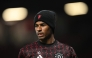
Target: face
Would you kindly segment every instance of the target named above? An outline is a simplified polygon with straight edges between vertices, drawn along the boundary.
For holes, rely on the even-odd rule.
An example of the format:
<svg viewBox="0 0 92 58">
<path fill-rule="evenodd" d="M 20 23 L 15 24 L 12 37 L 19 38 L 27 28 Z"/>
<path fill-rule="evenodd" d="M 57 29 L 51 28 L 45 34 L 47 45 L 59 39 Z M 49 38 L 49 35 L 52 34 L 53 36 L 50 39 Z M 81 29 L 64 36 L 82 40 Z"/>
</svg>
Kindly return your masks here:
<svg viewBox="0 0 92 58">
<path fill-rule="evenodd" d="M 39 21 L 35 23 L 35 30 L 37 35 L 40 40 L 42 40 L 49 36 L 51 33 L 51 28 L 45 23 L 41 21 Z"/>
</svg>

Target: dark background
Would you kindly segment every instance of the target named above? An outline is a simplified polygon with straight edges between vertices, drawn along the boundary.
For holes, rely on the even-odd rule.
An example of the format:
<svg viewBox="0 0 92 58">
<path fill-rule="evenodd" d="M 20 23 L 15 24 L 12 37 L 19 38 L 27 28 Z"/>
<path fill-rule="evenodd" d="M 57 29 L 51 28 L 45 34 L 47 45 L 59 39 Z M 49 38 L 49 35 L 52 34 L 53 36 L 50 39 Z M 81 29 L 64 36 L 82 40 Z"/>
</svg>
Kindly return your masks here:
<svg viewBox="0 0 92 58">
<path fill-rule="evenodd" d="M 0 58 L 7 58 L 5 57 L 12 58 L 16 58 L 18 57 L 19 49 L 28 43 L 35 42 L 33 41 L 37 40 L 34 29 L 33 24 L 33 18 L 35 14 L 41 10 L 52 10 L 56 12 L 58 16 L 57 15 L 58 19 L 56 24 L 57 24 L 55 35 L 55 38 L 61 42 L 65 43 L 71 46 L 75 49 L 75 51 L 78 56 L 78 58 L 91 58 L 92 47 L 91 42 L 92 35 L 91 32 L 92 34 L 92 29 L 91 24 L 92 26 L 91 19 L 92 19 L 91 14 L 92 13 L 91 9 L 91 5 L 90 1 L 84 0 L 86 1 L 81 0 L 77 1 L 79 0 L 62 0 L 64 1 L 60 0 L 42 0 L 44 1 L 38 0 L 20 0 L 22 1 L 14 0 L 7 1 L 5 0 L 0 0 L 0 27 L 1 25 L 0 29 L 0 33 L 1 31 L 0 36 Z M 25 17 L 25 20 L 17 22 L 15 25 L 10 26 L 5 24 L 4 20 L 3 22 L 2 14 L 5 9 L 9 8 L 13 8 L 16 7 L 24 7 L 28 9 L 28 15 L 26 19 Z M 68 16 L 64 11 L 64 4 L 71 2 L 78 2 L 80 1 L 85 2 L 88 6 L 89 10 L 87 14 L 86 15 L 72 16 Z M 36 39 L 33 39 L 34 38 Z"/>
</svg>

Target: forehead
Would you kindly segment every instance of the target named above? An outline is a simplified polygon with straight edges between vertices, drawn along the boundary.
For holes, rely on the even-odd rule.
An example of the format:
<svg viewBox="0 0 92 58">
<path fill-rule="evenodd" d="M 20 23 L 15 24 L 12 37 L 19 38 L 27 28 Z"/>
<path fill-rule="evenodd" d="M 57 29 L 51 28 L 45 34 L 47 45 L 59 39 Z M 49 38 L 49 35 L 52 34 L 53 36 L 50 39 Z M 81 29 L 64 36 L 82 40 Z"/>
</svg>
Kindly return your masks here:
<svg viewBox="0 0 92 58">
<path fill-rule="evenodd" d="M 46 23 L 42 21 L 38 21 L 34 24 L 44 24 Z"/>
</svg>

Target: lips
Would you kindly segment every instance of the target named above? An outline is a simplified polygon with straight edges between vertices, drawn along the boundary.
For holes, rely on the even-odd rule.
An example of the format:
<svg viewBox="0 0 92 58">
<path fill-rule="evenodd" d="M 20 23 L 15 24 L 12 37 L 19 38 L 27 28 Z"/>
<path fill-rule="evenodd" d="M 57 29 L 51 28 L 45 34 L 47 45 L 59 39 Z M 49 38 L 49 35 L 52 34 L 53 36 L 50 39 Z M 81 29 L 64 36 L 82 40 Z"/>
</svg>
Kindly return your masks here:
<svg viewBox="0 0 92 58">
<path fill-rule="evenodd" d="M 43 36 L 43 33 L 38 33 L 38 36 L 41 37 Z"/>
</svg>

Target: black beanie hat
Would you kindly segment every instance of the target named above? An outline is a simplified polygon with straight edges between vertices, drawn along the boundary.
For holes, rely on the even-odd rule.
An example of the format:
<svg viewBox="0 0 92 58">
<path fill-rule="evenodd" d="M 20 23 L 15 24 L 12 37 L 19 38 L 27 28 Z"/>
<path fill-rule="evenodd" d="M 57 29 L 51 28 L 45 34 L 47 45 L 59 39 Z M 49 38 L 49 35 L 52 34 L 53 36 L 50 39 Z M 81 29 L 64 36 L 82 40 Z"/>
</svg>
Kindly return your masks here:
<svg viewBox="0 0 92 58">
<path fill-rule="evenodd" d="M 50 29 L 51 27 L 53 34 L 54 32 L 56 19 L 56 13 L 54 11 L 46 10 L 42 10 L 36 14 L 34 18 L 34 24 L 38 21 L 42 21 L 45 22 L 49 27 L 50 25 Z"/>
</svg>

